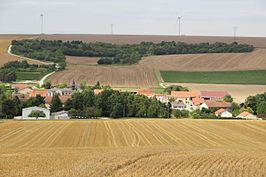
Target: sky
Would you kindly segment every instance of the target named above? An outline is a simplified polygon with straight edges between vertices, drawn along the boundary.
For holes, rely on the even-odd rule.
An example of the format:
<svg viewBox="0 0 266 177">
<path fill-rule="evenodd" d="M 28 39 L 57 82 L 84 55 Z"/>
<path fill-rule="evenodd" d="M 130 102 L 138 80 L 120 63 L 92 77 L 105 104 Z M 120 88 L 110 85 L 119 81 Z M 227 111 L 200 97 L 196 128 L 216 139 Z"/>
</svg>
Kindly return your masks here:
<svg viewBox="0 0 266 177">
<path fill-rule="evenodd" d="M 266 0 L 130 0 L 36 0 L 0 0 L 0 34 L 39 34 L 41 30 L 41 21 L 40 14 L 44 14 L 44 33 L 49 34 L 111 34 L 111 24 L 113 24 L 114 34 L 139 34 L 172 35 L 178 34 L 177 16 L 182 16 L 181 23 L 181 35 L 233 36 L 234 26 L 237 26 L 237 36 L 262 36 L 266 37 Z"/>
</svg>

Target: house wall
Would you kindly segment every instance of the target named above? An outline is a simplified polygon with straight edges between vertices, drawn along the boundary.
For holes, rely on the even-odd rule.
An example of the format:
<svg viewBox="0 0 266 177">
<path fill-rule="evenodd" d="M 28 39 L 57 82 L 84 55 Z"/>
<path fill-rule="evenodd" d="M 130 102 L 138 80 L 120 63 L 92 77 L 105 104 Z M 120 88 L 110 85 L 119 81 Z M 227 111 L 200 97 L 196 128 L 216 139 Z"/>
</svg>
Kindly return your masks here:
<svg viewBox="0 0 266 177">
<path fill-rule="evenodd" d="M 199 109 L 202 110 L 203 108 L 208 109 L 210 108 L 205 104 L 207 103 L 204 103 L 200 105 Z"/>
<path fill-rule="evenodd" d="M 219 116 L 224 117 L 226 118 L 227 117 L 233 117 L 232 113 L 231 113 L 227 111 L 224 112 L 220 114 L 222 115 Z"/>
</svg>

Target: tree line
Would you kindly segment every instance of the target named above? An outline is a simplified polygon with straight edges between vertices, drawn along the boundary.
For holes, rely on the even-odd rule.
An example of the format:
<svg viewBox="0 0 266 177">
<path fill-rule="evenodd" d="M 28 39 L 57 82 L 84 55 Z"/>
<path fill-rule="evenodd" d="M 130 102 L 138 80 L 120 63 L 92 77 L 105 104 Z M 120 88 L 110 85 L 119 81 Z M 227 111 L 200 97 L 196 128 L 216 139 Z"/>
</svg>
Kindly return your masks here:
<svg viewBox="0 0 266 177">
<path fill-rule="evenodd" d="M 99 42 L 91 43 L 85 43 L 81 41 L 71 41 L 64 42 L 61 40 L 49 41 L 51 40 L 24 40 L 18 41 L 14 40 L 12 43 L 12 52 L 19 55 L 40 60 L 49 61 L 65 64 L 65 55 L 75 56 L 100 57 L 98 64 L 133 64 L 138 62 L 143 56 L 160 55 L 185 54 L 217 53 L 234 53 L 251 52 L 255 48 L 251 45 L 245 44 L 239 44 L 235 42 L 230 44 L 223 43 L 217 42 L 213 44 L 207 43 L 192 44 L 188 44 L 183 42 L 174 42 L 176 41 L 168 42 L 164 41 L 160 43 L 147 42 L 143 42 L 139 44 L 125 44 L 121 45 L 108 43 Z"/>
<path fill-rule="evenodd" d="M 110 117 L 114 118 L 127 117 L 152 118 L 166 118 L 170 115 L 169 111 L 170 111 L 169 107 L 154 98 L 150 99 L 142 95 L 136 95 L 132 93 L 126 92 L 122 92 L 111 90 L 112 89 L 105 90 L 98 95 L 94 95 L 94 90 L 88 89 L 82 92 L 77 92 L 73 94 L 71 98 L 65 104 L 64 109 L 69 111 L 70 115 L 75 118 L 82 118 L 105 117 Z"/>
</svg>

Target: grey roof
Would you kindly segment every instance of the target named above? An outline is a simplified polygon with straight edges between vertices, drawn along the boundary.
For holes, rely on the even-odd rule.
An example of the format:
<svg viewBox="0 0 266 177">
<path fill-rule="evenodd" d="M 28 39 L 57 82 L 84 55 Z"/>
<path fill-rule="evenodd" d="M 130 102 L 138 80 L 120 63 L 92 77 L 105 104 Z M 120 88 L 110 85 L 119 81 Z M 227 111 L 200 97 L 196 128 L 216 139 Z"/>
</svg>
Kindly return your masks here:
<svg viewBox="0 0 266 177">
<path fill-rule="evenodd" d="M 172 106 L 179 107 L 186 107 L 186 105 L 182 102 L 178 102 L 174 101 L 176 102 L 172 102 Z"/>
</svg>

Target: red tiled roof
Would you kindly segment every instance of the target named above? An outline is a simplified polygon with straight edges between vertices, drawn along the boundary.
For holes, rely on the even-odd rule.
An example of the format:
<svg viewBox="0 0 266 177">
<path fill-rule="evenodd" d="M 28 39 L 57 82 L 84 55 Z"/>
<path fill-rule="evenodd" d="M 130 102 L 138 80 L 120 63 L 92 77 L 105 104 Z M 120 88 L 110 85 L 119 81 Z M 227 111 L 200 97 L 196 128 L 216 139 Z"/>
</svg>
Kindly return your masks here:
<svg viewBox="0 0 266 177">
<path fill-rule="evenodd" d="M 191 98 L 189 97 L 194 98 L 200 97 L 199 96 L 199 94 L 197 92 L 185 91 L 171 91 L 171 96 L 181 98 Z"/>
<path fill-rule="evenodd" d="M 216 111 L 215 114 L 220 114 L 226 111 L 225 109 L 220 109 Z"/>
<path fill-rule="evenodd" d="M 16 84 L 11 84 L 11 86 L 20 90 L 27 88 L 32 86 L 32 85 L 20 83 Z"/>
<path fill-rule="evenodd" d="M 140 95 L 147 94 L 154 94 L 154 91 L 153 90 L 149 90 L 141 89 L 137 91 L 137 94 L 142 94 Z"/>
<path fill-rule="evenodd" d="M 214 98 L 223 98 L 227 95 L 229 95 L 229 93 L 225 91 L 201 91 L 201 97 Z"/>
<path fill-rule="evenodd" d="M 36 95 L 41 95 L 39 96 L 46 97 L 48 94 L 48 90 L 44 89 L 42 90 L 32 90 L 29 94 L 30 97 L 36 97 Z"/>
<path fill-rule="evenodd" d="M 72 97 L 69 95 L 62 95 L 64 96 L 59 96 L 60 99 L 62 103 L 64 103 L 70 98 Z M 45 103 L 47 104 L 51 104 L 52 100 L 53 97 L 51 96 L 46 96 L 45 99 Z"/>
<path fill-rule="evenodd" d="M 206 100 L 204 101 L 206 105 L 210 108 L 230 108 L 231 106 L 231 104 L 226 102 L 218 101 L 208 100 Z"/>
<path fill-rule="evenodd" d="M 199 105 L 203 103 L 205 101 L 202 99 L 197 97 L 192 99 L 194 105 L 198 106 Z"/>
<path fill-rule="evenodd" d="M 237 116 L 243 117 L 247 117 L 249 115 L 254 115 L 246 111 L 245 111 L 241 113 Z"/>
</svg>

